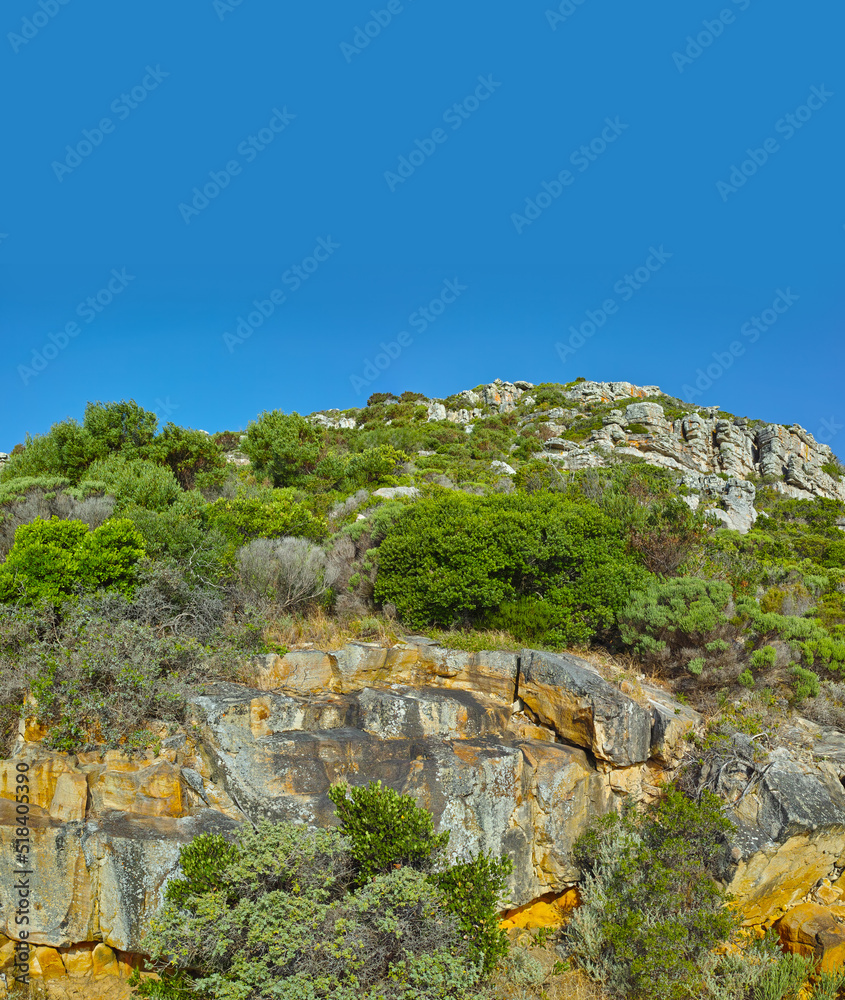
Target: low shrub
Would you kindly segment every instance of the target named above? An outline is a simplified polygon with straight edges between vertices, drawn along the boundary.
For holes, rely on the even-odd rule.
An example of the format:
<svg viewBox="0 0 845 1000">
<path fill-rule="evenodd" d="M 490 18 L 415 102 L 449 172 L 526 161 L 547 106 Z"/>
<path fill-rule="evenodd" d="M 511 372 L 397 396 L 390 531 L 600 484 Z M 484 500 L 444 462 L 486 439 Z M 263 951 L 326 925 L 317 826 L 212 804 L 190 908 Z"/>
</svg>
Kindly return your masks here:
<svg viewBox="0 0 845 1000">
<path fill-rule="evenodd" d="M 338 572 L 337 566 L 329 561 L 324 550 L 303 538 L 262 539 L 254 540 L 238 550 L 236 560 L 238 577 L 247 594 L 253 599 L 274 605 L 279 611 L 292 610 L 313 602 L 327 593 L 337 580 Z"/>
<path fill-rule="evenodd" d="M 429 874 L 414 866 L 427 867 L 443 843 L 432 831 L 430 818 L 407 797 L 372 784 L 368 789 L 337 792 L 331 796 L 341 809 L 342 830 L 311 830 L 289 823 L 261 822 L 256 829 L 241 827 L 231 844 L 218 835 L 201 835 L 180 851 L 181 877 L 168 883 L 164 906 L 152 920 L 144 945 L 156 960 L 172 967 L 163 980 L 138 982 L 140 996 L 174 998 L 188 995 L 242 997 L 265 995 L 290 1000 L 476 1000 L 485 970 L 505 948 L 506 937 L 498 928 L 495 910 L 506 866 L 484 857 L 463 866 Z M 366 834 L 378 822 L 381 837 L 395 847 L 380 856 L 382 868 L 362 867 L 363 845 L 380 850 Z"/>
<path fill-rule="evenodd" d="M 574 857 L 583 870 L 582 894 L 585 902 L 574 914 L 564 934 L 574 958 L 614 996 L 631 1000 L 675 1000 L 702 995 L 703 963 L 713 949 L 730 936 L 738 920 L 725 906 L 725 891 L 716 880 L 728 858 L 731 823 L 723 816 L 721 800 L 706 791 L 697 803 L 670 787 L 662 799 L 642 814 L 629 809 L 620 816 L 612 814 L 594 823 L 575 844 Z"/>
</svg>

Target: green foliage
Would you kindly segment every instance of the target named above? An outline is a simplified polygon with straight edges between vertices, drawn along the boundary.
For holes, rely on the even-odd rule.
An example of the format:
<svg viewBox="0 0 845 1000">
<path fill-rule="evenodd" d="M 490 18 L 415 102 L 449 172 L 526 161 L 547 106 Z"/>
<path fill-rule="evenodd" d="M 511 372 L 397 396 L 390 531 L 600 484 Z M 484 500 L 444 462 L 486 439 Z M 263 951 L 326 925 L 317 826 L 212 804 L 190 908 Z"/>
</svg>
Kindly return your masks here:
<svg viewBox="0 0 845 1000">
<path fill-rule="evenodd" d="M 322 441 L 322 432 L 303 417 L 296 413 L 286 415 L 281 409 L 263 412 L 257 420 L 249 423 L 245 439 L 240 448 L 250 459 L 256 474 L 270 478 L 275 487 L 284 487 L 293 484 L 298 476 L 312 471 L 318 460 Z"/>
<path fill-rule="evenodd" d="M 764 669 L 774 666 L 777 658 L 777 650 L 772 645 L 768 645 L 753 651 L 750 658 L 751 665 L 756 669 Z"/>
<path fill-rule="evenodd" d="M 502 866 L 485 857 L 459 869 L 447 889 L 440 889 L 433 877 L 404 864 L 359 881 L 347 837 L 338 830 L 310 830 L 293 824 L 261 822 L 256 829 L 241 827 L 231 844 L 218 835 L 203 835 L 181 850 L 182 877 L 168 884 L 165 906 L 153 918 L 144 945 L 156 960 L 176 968 L 158 986 L 149 981 L 139 984 L 140 996 L 179 1000 L 186 995 L 240 998 L 264 996 L 294 1000 L 477 1000 L 487 948 L 494 949 L 503 942 L 488 907 L 495 902 Z M 463 935 L 466 913 L 476 913 L 475 924 Z"/>
<path fill-rule="evenodd" d="M 724 582 L 703 580 L 695 577 L 682 577 L 663 581 L 651 579 L 645 588 L 633 594 L 629 602 L 619 615 L 620 631 L 623 641 L 643 654 L 655 653 L 665 648 L 677 651 L 686 646 L 707 644 L 717 639 L 714 633 L 729 622 L 725 611 L 731 599 L 731 587 Z"/>
<path fill-rule="evenodd" d="M 821 471 L 822 471 L 833 478 L 838 482 L 840 482 L 842 478 L 842 470 L 837 461 L 831 461 L 821 464 Z"/>
<path fill-rule="evenodd" d="M 87 452 L 89 460 L 106 458 L 110 453 L 118 452 L 128 459 L 143 457 L 144 451 L 153 443 L 157 428 L 157 418 L 154 413 L 143 409 L 134 400 L 117 402 L 89 402 L 85 410 L 83 429 L 88 437 Z"/>
<path fill-rule="evenodd" d="M 693 676 L 700 676 L 706 663 L 705 657 L 696 657 L 689 661 L 687 665 L 687 669 Z"/>
<path fill-rule="evenodd" d="M 207 524 L 219 530 L 231 543 L 241 546 L 253 538 L 275 538 L 287 536 L 317 539 L 323 537 L 326 531 L 326 520 L 314 516 L 303 503 L 296 502 L 294 489 L 269 489 L 250 494 L 245 493 L 229 498 L 221 498 L 209 504 L 203 511 Z"/>
<path fill-rule="evenodd" d="M 165 900 L 178 908 L 186 908 L 194 897 L 221 891 L 226 887 L 222 876 L 226 867 L 235 861 L 238 855 L 237 850 L 227 842 L 223 836 L 218 834 L 201 834 L 180 850 L 180 866 L 182 877 L 168 882 L 165 893 Z"/>
<path fill-rule="evenodd" d="M 334 785 L 327 793 L 335 806 L 342 831 L 351 843 L 350 852 L 358 867 L 361 881 L 366 881 L 397 866 L 410 866 L 416 870 L 431 871 L 448 842 L 450 833 L 435 834 L 430 813 L 418 807 L 410 796 L 399 794 L 379 781 L 363 786 Z"/>
<path fill-rule="evenodd" d="M 729 937 L 737 920 L 725 907 L 725 893 L 714 877 L 726 860 L 731 824 L 723 817 L 720 799 L 706 792 L 697 804 L 670 787 L 663 798 L 643 814 L 628 810 L 620 817 L 613 813 L 594 823 L 574 845 L 574 857 L 584 870 L 583 890 L 584 905 L 576 911 L 565 933 L 573 953 L 588 972 L 604 984 L 614 996 L 641 1000 L 674 1000 L 701 995 L 702 965 L 712 949 Z"/>
<path fill-rule="evenodd" d="M 513 863 L 510 858 L 497 859 L 482 853 L 470 861 L 454 865 L 446 870 L 432 875 L 431 881 L 445 893 L 447 910 L 457 918 L 462 935 L 468 943 L 468 953 L 471 961 L 480 962 L 484 971 L 489 974 L 500 959 L 507 955 L 509 946 L 507 935 L 499 926 L 499 911 L 502 907 L 507 878 L 513 872 Z"/>
<path fill-rule="evenodd" d="M 388 444 L 382 444 L 358 454 L 352 456 L 345 470 L 345 475 L 353 486 L 362 487 L 382 485 L 389 482 L 398 473 L 400 464 L 408 461 L 408 455 Z"/>
<path fill-rule="evenodd" d="M 753 1000 L 797 1000 L 801 988 L 813 973 L 815 961 L 813 956 L 802 956 L 795 954 L 786 954 L 769 966 L 754 986 Z"/>
<path fill-rule="evenodd" d="M 820 691 L 820 680 L 817 674 L 810 670 L 805 669 L 799 666 L 794 666 L 792 670 L 794 697 L 795 702 L 799 703 L 807 698 L 813 698 L 817 697 Z"/>
<path fill-rule="evenodd" d="M 752 689 L 755 685 L 755 680 L 750 669 L 747 668 L 741 672 L 737 678 L 737 682 L 742 686 L 748 689 Z"/>
<path fill-rule="evenodd" d="M 223 452 L 215 440 L 201 431 L 183 428 L 169 422 L 146 450 L 146 457 L 168 467 L 181 487 L 186 490 L 199 486 L 207 487 L 213 484 L 219 485 L 224 478 L 226 463 Z"/>
<path fill-rule="evenodd" d="M 129 520 L 111 519 L 92 532 L 80 521 L 51 520 L 38 519 L 17 529 L 14 544 L 5 562 L 0 567 L 0 601 L 20 601 L 34 603 L 42 600 L 56 603 L 74 594 L 101 589 L 111 589 L 128 592 L 135 581 L 138 563 L 144 555 L 143 540 Z"/>
<path fill-rule="evenodd" d="M 86 474 L 86 480 L 104 484 L 106 491 L 116 498 L 116 512 L 121 513 L 132 505 L 155 511 L 163 511 L 172 505 L 181 492 L 179 484 L 170 469 L 146 460 L 128 460 L 120 454 L 111 454 L 107 458 L 93 462 Z"/>
<path fill-rule="evenodd" d="M 627 425 L 627 430 L 632 434 L 640 434 L 644 435 L 649 433 L 648 428 L 644 425 L 640 423 L 635 422 Z"/>
<path fill-rule="evenodd" d="M 553 494 L 472 496 L 436 493 L 405 507 L 379 548 L 379 568 L 375 593 L 376 601 L 393 601 L 401 618 L 412 627 L 480 621 L 523 596 L 536 595 L 561 606 L 567 619 L 573 621 L 585 636 L 612 625 L 616 610 L 622 606 L 629 591 L 646 577 L 627 552 L 618 527 L 588 502 L 575 502 Z M 511 616 L 515 621 L 521 610 L 516 607 Z M 531 613 L 542 614 L 544 610 L 535 606 Z"/>
</svg>

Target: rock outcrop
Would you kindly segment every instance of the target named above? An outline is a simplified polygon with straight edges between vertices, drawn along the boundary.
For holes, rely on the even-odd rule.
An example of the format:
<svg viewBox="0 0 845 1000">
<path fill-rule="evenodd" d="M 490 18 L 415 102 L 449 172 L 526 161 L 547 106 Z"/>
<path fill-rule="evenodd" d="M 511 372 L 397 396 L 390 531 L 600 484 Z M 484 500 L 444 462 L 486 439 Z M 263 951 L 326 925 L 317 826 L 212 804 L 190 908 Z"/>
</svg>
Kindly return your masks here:
<svg viewBox="0 0 845 1000">
<path fill-rule="evenodd" d="M 531 651 L 471 653 L 445 649 L 426 639 L 416 638 L 390 648 L 358 642 L 330 651 L 306 649 L 256 659 L 253 685 L 215 684 L 192 699 L 193 720 L 185 732 L 162 737 L 161 749 L 132 757 L 114 750 L 68 756 L 44 750 L 42 729 L 24 722 L 13 759 L 0 763 L 0 836 L 4 858 L 12 858 L 16 826 L 14 790 L 18 764 L 27 766 L 32 795 L 30 807 L 32 920 L 29 937 L 44 976 L 76 972 L 90 979 L 111 961 L 124 978 L 140 950 L 145 921 L 162 901 L 165 883 L 177 871 L 179 848 L 200 832 L 233 833 L 240 824 L 266 818 L 326 826 L 335 820 L 327 792 L 333 783 L 379 780 L 412 795 L 433 814 L 437 830 L 450 830 L 450 853 L 455 857 L 482 849 L 511 856 L 516 863 L 509 894 L 518 908 L 561 897 L 575 886 L 580 875 L 571 858 L 571 845 L 593 817 L 616 808 L 626 794 L 650 800 L 683 750 L 683 735 L 699 722 L 697 715 L 660 692 L 624 682 L 627 694 L 583 659 Z M 14 879 L 6 868 L 0 874 L 0 966 L 9 966 L 16 937 Z"/>
<path fill-rule="evenodd" d="M 533 651 L 472 653 L 442 648 L 426 638 L 414 637 L 391 647 L 356 641 L 334 650 L 306 648 L 254 660 L 251 684 L 214 683 L 192 698 L 192 719 L 184 732 L 162 736 L 159 748 L 132 757 L 114 750 L 66 756 L 43 749 L 44 731 L 24 722 L 13 758 L 0 764 L 0 850 L 14 858 L 16 774 L 26 764 L 31 788 L 31 944 L 39 975 L 104 983 L 108 969 L 126 979 L 141 950 L 145 922 L 161 902 L 166 881 L 177 872 L 179 848 L 202 831 L 231 835 L 242 825 L 266 818 L 322 826 L 335 822 L 327 792 L 336 781 L 363 784 L 376 779 L 410 795 L 432 812 L 437 830 L 449 830 L 452 857 L 483 850 L 512 856 L 515 866 L 509 889 L 514 927 L 535 922 L 572 904 L 579 877 L 571 847 L 592 818 L 618 808 L 626 796 L 649 802 L 676 767 L 700 716 L 665 693 L 629 676 L 611 680 L 584 658 Z M 739 831 L 734 863 L 724 875 L 750 923 L 770 923 L 804 903 L 821 878 L 835 883 L 845 869 L 845 737 L 819 735 L 806 723 L 811 752 L 759 749 L 756 740 L 741 736 L 721 754 L 709 757 L 701 780 L 724 796 Z M 12 962 L 16 938 L 14 877 L 9 865 L 0 872 L 0 973 Z M 838 947 L 828 921 L 816 934 L 799 913 L 782 926 L 798 945 L 828 954 Z"/>
</svg>

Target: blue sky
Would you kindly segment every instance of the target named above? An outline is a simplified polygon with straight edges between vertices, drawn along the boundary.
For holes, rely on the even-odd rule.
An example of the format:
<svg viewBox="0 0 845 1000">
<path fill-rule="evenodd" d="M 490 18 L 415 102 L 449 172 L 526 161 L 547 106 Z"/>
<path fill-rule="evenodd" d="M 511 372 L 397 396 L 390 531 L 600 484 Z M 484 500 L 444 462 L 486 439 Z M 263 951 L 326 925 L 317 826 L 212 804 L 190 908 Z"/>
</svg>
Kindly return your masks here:
<svg viewBox="0 0 845 1000">
<path fill-rule="evenodd" d="M 519 4 L 401 0 L 289 5 L 272 0 L 6 0 L 0 15 L 0 67 L 6 147 L 0 229 L 2 367 L 0 451 L 68 416 L 81 417 L 86 400 L 133 398 L 163 419 L 211 431 L 242 427 L 262 409 L 310 410 L 363 405 L 370 392 L 413 390 L 440 396 L 492 380 L 625 379 L 750 416 L 802 425 L 845 454 L 842 391 L 845 191 L 841 182 L 845 104 L 841 52 L 845 7 L 830 0 L 800 7 L 777 0 L 661 0 L 646 7 L 607 0 L 524 0 Z"/>
</svg>

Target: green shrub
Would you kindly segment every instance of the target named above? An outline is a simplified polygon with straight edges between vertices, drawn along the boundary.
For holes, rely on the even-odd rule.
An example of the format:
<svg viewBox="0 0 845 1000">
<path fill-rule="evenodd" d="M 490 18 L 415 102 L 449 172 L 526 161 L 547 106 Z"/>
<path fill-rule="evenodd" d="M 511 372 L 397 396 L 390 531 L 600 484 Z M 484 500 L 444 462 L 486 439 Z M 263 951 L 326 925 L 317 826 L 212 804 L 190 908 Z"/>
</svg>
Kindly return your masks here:
<svg viewBox="0 0 845 1000">
<path fill-rule="evenodd" d="M 345 474 L 353 486 L 363 487 L 382 484 L 398 474 L 400 465 L 408 460 L 408 455 L 388 444 L 381 444 L 374 448 L 368 449 L 361 453 L 352 456 L 345 470 Z"/>
<path fill-rule="evenodd" d="M 227 466 L 223 451 L 213 438 L 201 431 L 179 427 L 172 422 L 167 424 L 146 450 L 146 457 L 168 467 L 181 487 L 187 491 L 198 485 L 207 486 L 222 483 Z"/>
<path fill-rule="evenodd" d="M 244 494 L 230 498 L 221 498 L 204 507 L 204 516 L 208 525 L 218 529 L 231 543 L 240 546 L 255 538 L 277 538 L 287 536 L 317 539 L 323 537 L 327 529 L 326 520 L 314 516 L 304 504 L 295 501 L 293 489 L 262 490 L 254 495 Z"/>
<path fill-rule="evenodd" d="M 318 460 L 322 439 L 322 432 L 303 417 L 296 413 L 286 415 L 280 409 L 261 413 L 257 420 L 249 423 L 245 439 L 241 444 L 241 449 L 251 461 L 256 473 L 270 478 L 275 487 L 284 487 L 292 484 L 298 476 L 312 471 Z"/>
<path fill-rule="evenodd" d="M 678 1000 L 701 995 L 702 964 L 714 947 L 727 939 L 738 921 L 725 907 L 725 892 L 714 877 L 729 857 L 727 838 L 732 828 L 723 815 L 719 798 L 704 791 L 700 802 L 691 801 L 671 787 L 663 798 L 643 814 L 629 809 L 620 817 L 613 813 L 596 822 L 575 842 L 574 857 L 585 873 L 581 891 L 585 902 L 574 914 L 565 932 L 570 949 L 588 973 L 603 983 L 614 996 L 634 1000 Z"/>
<path fill-rule="evenodd" d="M 433 874 L 430 879 L 446 895 L 446 909 L 456 917 L 463 937 L 468 943 L 468 954 L 471 961 L 480 962 L 484 971 L 490 973 L 500 958 L 507 955 L 509 946 L 507 935 L 499 926 L 499 912 L 502 907 L 507 878 L 512 873 L 513 864 L 510 858 L 496 859 L 484 853 L 467 862 L 456 864 L 444 871 Z"/>
<path fill-rule="evenodd" d="M 627 425 L 627 430 L 632 434 L 649 434 L 648 428 L 644 425 L 640 423 L 635 422 Z"/>
<path fill-rule="evenodd" d="M 430 813 L 418 807 L 410 796 L 399 794 L 377 781 L 365 786 L 334 785 L 328 792 L 329 799 L 334 803 L 343 833 L 351 843 L 350 852 L 357 864 L 361 880 L 366 881 L 379 874 L 384 874 L 397 865 L 410 866 L 417 870 L 431 871 L 449 840 L 449 833 L 435 834 Z"/>
<path fill-rule="evenodd" d="M 242 827 L 231 843 L 216 835 L 202 836 L 181 850 L 181 878 L 169 882 L 165 905 L 153 918 L 144 945 L 154 959 L 175 968 L 159 985 L 149 981 L 138 984 L 141 996 L 175 999 L 188 995 L 231 997 L 270 996 L 284 1000 L 477 1000 L 486 956 L 503 943 L 494 910 L 502 866 L 485 857 L 458 871 L 445 890 L 439 887 L 433 876 L 393 861 L 387 871 L 359 879 L 348 836 L 336 830 L 311 830 L 293 824 L 261 822 L 256 829 Z M 370 789 L 385 805 L 380 820 L 403 819 L 390 806 L 407 798 Z M 463 933 L 467 914 L 476 913 L 476 924 Z M 366 812 L 375 816 L 379 808 L 368 798 Z M 416 859 L 428 864 L 425 850 Z M 381 833 L 391 840 L 390 826 Z M 353 809 L 351 798 L 341 802 Z"/>
<path fill-rule="evenodd" d="M 726 582 L 688 577 L 682 577 L 663 581 L 651 579 L 645 589 L 634 593 L 619 615 L 620 631 L 623 641 L 643 654 L 654 654 L 664 649 L 677 652 L 684 647 L 705 645 L 718 639 L 714 634 L 729 624 L 725 613 L 731 599 L 731 588 Z"/>
<path fill-rule="evenodd" d="M 576 502 L 557 495 L 540 492 L 532 495 L 514 494 L 479 497 L 450 493 L 422 498 L 404 508 L 379 548 L 379 569 L 374 592 L 377 602 L 393 601 L 402 620 L 413 627 L 437 624 L 449 626 L 457 622 L 482 622 L 509 602 L 533 595 L 561 605 L 587 636 L 612 625 L 630 590 L 647 576 L 627 552 L 618 526 L 586 501 Z"/>
<path fill-rule="evenodd" d="M 706 661 L 704 657 L 695 657 L 687 665 L 687 671 L 695 676 L 700 676 L 703 671 Z"/>
<path fill-rule="evenodd" d="M 38 519 L 17 529 L 14 544 L 6 560 L 0 567 L 0 601 L 22 600 L 26 603 L 34 603 L 42 600 L 56 603 L 74 594 L 101 589 L 111 589 L 128 592 L 136 580 L 138 562 L 144 555 L 143 540 L 129 520 L 113 518 L 91 532 L 83 522 L 52 518 L 48 520 Z"/>
<path fill-rule="evenodd" d="M 755 685 L 755 680 L 750 669 L 747 668 L 741 672 L 737 678 L 737 682 L 742 686 L 748 689 L 752 689 Z"/>
<path fill-rule="evenodd" d="M 794 666 L 792 670 L 794 697 L 795 702 L 798 703 L 808 698 L 813 698 L 817 697 L 820 691 L 820 680 L 817 674 L 810 670 L 805 669 L 799 666 Z"/>
<path fill-rule="evenodd" d="M 777 659 L 777 651 L 772 645 L 768 645 L 753 651 L 750 658 L 751 665 L 756 669 L 763 669 L 774 666 Z"/>
<path fill-rule="evenodd" d="M 164 511 L 173 504 L 182 491 L 177 480 L 170 469 L 146 460 L 129 460 L 118 454 L 112 454 L 108 458 L 93 462 L 87 471 L 86 478 L 105 485 L 105 490 L 116 498 L 116 511 L 122 514 L 130 505 L 156 511 Z"/>
</svg>

